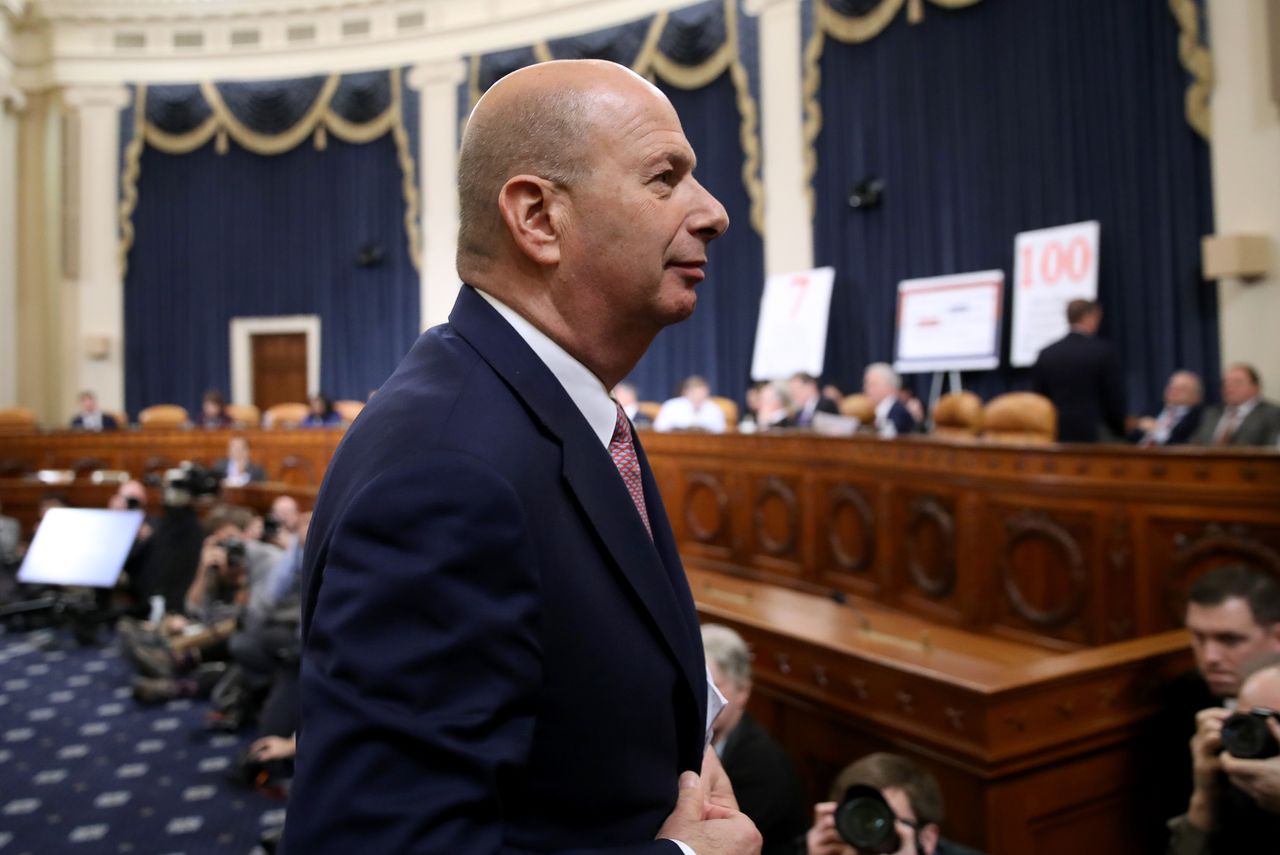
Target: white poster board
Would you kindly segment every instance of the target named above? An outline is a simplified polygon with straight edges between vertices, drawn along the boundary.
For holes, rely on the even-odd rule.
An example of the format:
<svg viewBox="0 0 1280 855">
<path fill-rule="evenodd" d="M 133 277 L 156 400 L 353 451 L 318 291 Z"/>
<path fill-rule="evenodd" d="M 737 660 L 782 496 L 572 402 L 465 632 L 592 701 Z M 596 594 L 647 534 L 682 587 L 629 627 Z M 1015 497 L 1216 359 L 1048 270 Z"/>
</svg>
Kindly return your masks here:
<svg viewBox="0 0 1280 855">
<path fill-rule="evenodd" d="M 751 372 L 753 379 L 760 381 L 784 379 L 802 371 L 819 378 L 824 366 L 830 304 L 834 279 L 834 268 L 826 267 L 812 270 L 771 276 L 767 279 L 762 297 Z"/>
<path fill-rule="evenodd" d="M 1019 233 L 1015 239 L 1011 364 L 1015 367 L 1026 367 L 1034 364 L 1041 349 L 1067 334 L 1066 305 L 1074 299 L 1096 299 L 1100 227 L 1096 220 L 1046 229 Z"/>
<path fill-rule="evenodd" d="M 27 584 L 39 584 L 109 588 L 115 585 L 144 519 L 142 510 L 119 510 L 51 508 L 44 514 L 17 575 L 18 581 Z"/>
<path fill-rule="evenodd" d="M 1004 274 L 1000 269 L 969 273 L 907 280 L 898 285 L 895 370 L 904 373 L 993 369 L 1000 365 L 1001 324 Z"/>
</svg>

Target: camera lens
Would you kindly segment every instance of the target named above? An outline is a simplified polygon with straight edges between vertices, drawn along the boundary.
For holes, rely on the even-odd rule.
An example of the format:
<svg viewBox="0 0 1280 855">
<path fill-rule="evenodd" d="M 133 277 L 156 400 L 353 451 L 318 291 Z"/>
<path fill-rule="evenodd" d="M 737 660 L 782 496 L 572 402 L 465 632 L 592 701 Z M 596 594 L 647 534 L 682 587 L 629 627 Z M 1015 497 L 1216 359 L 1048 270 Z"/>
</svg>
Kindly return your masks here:
<svg viewBox="0 0 1280 855">
<path fill-rule="evenodd" d="M 844 801 L 838 806 L 835 817 L 837 830 L 846 842 L 865 853 L 894 853 L 902 846 L 895 827 L 896 816 L 879 791 L 871 787 L 857 786 L 851 787 Z"/>
<path fill-rule="evenodd" d="M 1223 745 L 1232 756 L 1245 759 L 1262 759 L 1276 756 L 1280 751 L 1280 746 L 1272 736 L 1267 726 L 1268 712 L 1238 712 L 1229 717 L 1223 724 L 1221 737 Z"/>
</svg>

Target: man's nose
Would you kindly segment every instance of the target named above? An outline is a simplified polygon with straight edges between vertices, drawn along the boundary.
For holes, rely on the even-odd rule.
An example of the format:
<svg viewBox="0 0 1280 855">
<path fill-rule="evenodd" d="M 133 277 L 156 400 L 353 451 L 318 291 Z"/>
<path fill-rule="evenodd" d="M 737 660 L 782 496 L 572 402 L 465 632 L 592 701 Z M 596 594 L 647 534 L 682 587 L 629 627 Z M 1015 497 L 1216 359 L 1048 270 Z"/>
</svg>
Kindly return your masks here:
<svg viewBox="0 0 1280 855">
<path fill-rule="evenodd" d="M 708 242 L 724 234 L 729 225 L 729 218 L 725 209 L 721 203 L 695 179 L 690 176 L 694 183 L 699 197 L 691 221 L 691 229 Z"/>
</svg>

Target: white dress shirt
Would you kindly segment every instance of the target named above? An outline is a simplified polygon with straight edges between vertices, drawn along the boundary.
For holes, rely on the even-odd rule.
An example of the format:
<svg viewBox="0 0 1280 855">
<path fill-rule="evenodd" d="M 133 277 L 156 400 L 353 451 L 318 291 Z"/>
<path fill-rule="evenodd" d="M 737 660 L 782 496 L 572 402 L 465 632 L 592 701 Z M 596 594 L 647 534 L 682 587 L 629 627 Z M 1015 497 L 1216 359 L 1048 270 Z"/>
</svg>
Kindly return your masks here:
<svg viewBox="0 0 1280 855">
<path fill-rule="evenodd" d="M 695 409 L 692 401 L 684 397 L 675 397 L 663 403 L 654 421 L 654 431 L 665 431 L 691 429 L 700 429 L 715 433 L 723 433 L 727 427 L 723 410 L 714 402 L 710 400 L 704 401 L 700 408 Z"/>
<path fill-rule="evenodd" d="M 893 438 L 897 436 L 896 425 L 889 418 L 889 414 L 896 400 L 895 396 L 889 395 L 877 404 L 875 410 L 875 425 L 880 438 Z"/>
<path fill-rule="evenodd" d="M 582 414 L 593 431 L 607 449 L 611 441 L 617 420 L 617 403 L 610 397 L 608 388 L 585 366 L 514 310 L 486 292 L 477 289 L 477 293 L 491 305 L 509 324 L 553 374 Z M 706 744 L 710 743 L 712 724 L 725 704 L 725 699 L 713 683 L 708 670 L 706 677 L 708 689 L 707 714 L 705 736 Z M 672 839 L 673 843 L 680 848 L 682 855 L 696 855 L 693 849 L 683 842 Z M 720 414 L 723 432 L 723 414 L 714 403 L 708 402 L 706 406 Z"/>
</svg>

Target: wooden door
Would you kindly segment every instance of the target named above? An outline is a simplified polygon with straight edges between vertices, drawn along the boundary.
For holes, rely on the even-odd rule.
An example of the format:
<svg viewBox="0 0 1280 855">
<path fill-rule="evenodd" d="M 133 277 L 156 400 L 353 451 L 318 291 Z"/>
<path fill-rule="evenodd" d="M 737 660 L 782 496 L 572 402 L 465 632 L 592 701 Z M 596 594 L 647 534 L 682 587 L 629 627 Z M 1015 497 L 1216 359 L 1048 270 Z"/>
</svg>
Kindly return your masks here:
<svg viewBox="0 0 1280 855">
<path fill-rule="evenodd" d="M 306 402 L 309 394 L 307 379 L 307 345 L 305 333 L 264 334 L 252 334 L 253 403 L 263 411 L 278 403 Z"/>
</svg>

